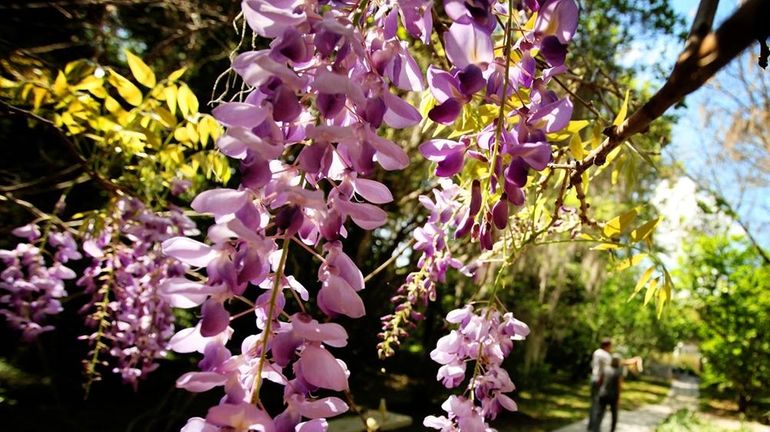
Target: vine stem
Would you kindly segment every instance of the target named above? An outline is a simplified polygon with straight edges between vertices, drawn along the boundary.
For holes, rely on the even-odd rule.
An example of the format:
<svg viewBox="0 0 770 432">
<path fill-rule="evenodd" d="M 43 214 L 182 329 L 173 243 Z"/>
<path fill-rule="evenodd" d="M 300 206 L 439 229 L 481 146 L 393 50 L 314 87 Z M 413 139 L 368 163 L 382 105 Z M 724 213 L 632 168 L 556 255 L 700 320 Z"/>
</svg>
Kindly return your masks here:
<svg viewBox="0 0 770 432">
<path fill-rule="evenodd" d="M 365 283 L 384 270 L 404 253 L 408 249 L 416 243 L 416 239 L 412 239 L 404 245 L 387 260 L 366 276 L 364 278 Z"/>
<path fill-rule="evenodd" d="M 487 180 L 486 190 L 488 190 L 492 177 L 496 171 L 496 167 L 498 155 L 498 149 L 501 144 L 503 125 L 505 117 L 505 109 L 509 84 L 509 77 L 511 58 L 511 30 L 513 18 L 513 0 L 508 0 L 508 18 L 505 31 L 504 40 L 505 72 L 505 77 L 503 87 L 502 97 L 495 134 L 495 144 L 492 155 L 490 167 L 490 174 Z"/>
<path fill-rule="evenodd" d="M 254 379 L 254 389 L 252 393 L 251 402 L 255 404 L 259 403 L 259 395 L 263 369 L 267 351 L 267 344 L 270 333 L 276 304 L 277 296 L 283 278 L 288 252 L 289 238 L 285 237 L 283 243 L 282 248 L 282 252 L 278 267 L 274 276 L 272 291 L 269 305 L 267 319 L 261 343 L 261 350 L 257 373 Z"/>
</svg>

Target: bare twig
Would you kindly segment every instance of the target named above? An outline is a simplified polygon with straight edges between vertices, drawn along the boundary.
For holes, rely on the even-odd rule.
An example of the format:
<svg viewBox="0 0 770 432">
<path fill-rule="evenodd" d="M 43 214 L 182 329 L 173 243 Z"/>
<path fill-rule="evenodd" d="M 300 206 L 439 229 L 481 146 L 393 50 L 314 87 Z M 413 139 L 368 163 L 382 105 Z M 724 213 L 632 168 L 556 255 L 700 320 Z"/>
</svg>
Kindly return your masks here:
<svg viewBox="0 0 770 432">
<path fill-rule="evenodd" d="M 607 139 L 576 166 L 571 178 L 572 185 L 581 183 L 581 176 L 589 167 L 603 165 L 608 154 L 628 138 L 649 128 L 650 123 L 661 116 L 669 108 L 700 87 L 719 70 L 741 53 L 748 46 L 759 38 L 766 38 L 770 33 L 770 3 L 766 0 L 748 0 L 716 31 L 709 32 L 716 0 L 702 0 L 690 37 L 672 72 L 664 86 L 645 104 L 620 125 L 606 129 Z"/>
<path fill-rule="evenodd" d="M 416 242 L 412 239 L 404 245 L 401 249 L 396 252 L 387 260 L 370 273 L 364 278 L 364 282 L 368 282 L 370 280 L 375 276 L 385 269 L 399 257 L 409 248 Z"/>
</svg>

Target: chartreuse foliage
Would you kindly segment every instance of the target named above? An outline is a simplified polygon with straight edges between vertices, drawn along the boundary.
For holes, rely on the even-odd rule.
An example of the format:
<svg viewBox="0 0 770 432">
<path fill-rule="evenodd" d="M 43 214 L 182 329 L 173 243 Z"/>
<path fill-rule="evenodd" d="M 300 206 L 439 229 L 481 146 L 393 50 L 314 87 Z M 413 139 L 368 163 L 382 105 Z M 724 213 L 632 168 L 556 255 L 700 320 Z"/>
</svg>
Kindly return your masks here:
<svg viewBox="0 0 770 432">
<path fill-rule="evenodd" d="M 70 143 L 93 171 L 112 182 L 119 188 L 126 190 L 152 201 L 161 197 L 176 180 L 192 182 L 192 193 L 208 179 L 226 183 L 231 174 L 226 159 L 214 150 L 214 143 L 221 133 L 221 127 L 211 116 L 199 113 L 199 101 L 187 85 L 180 80 L 186 69 L 180 69 L 163 78 L 158 78 L 149 66 L 131 52 L 125 51 L 132 80 L 111 67 L 99 65 L 87 60 L 79 60 L 68 63 L 63 70 L 47 70 L 37 63 L 21 65 L 5 61 L 3 67 L 6 76 L 0 77 L 0 96 L 12 105 L 26 107 L 35 115 L 48 120 L 70 137 Z"/>
</svg>

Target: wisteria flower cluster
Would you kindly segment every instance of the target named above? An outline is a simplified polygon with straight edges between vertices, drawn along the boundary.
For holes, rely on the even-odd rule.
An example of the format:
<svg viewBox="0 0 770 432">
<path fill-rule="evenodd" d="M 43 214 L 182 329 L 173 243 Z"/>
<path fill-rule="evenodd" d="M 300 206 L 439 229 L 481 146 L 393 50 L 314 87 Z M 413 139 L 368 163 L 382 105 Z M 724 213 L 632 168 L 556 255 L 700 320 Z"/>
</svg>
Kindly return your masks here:
<svg viewBox="0 0 770 432">
<path fill-rule="evenodd" d="M 241 53 L 231 65 L 251 90 L 243 100 L 224 103 L 215 108 L 213 114 L 227 129 L 217 143 L 223 153 L 239 161 L 242 182 L 238 189 L 215 189 L 200 194 L 191 205 L 197 212 L 213 214 L 215 223 L 208 231 L 207 244 L 184 236 L 165 241 L 164 252 L 193 267 L 205 267 L 208 278 L 204 283 L 172 278 L 163 289 L 171 303 L 187 307 L 201 306 L 201 320 L 195 327 L 179 331 L 170 342 L 174 351 L 204 353 L 200 372 L 190 372 L 179 379 L 178 386 L 196 392 L 223 386 L 226 396 L 202 418 L 191 419 L 184 430 L 324 430 L 325 418 L 345 412 L 349 407 L 339 397 L 315 398 L 317 390 L 347 391 L 347 366 L 333 356 L 331 349 L 346 345 L 345 329 L 334 323 L 320 324 L 303 311 L 313 295 L 318 308 L 329 317 L 360 318 L 366 311 L 358 292 L 364 288 L 363 274 L 343 250 L 341 241 L 347 234 L 347 220 L 368 231 L 386 223 L 387 214 L 378 206 L 393 201 L 388 187 L 370 178 L 378 164 L 384 170 L 401 170 L 409 164 L 409 158 L 401 147 L 378 133 L 379 127 L 403 128 L 415 125 L 422 119 L 418 111 L 393 91 L 423 91 L 424 77 L 405 45 L 393 37 L 394 27 L 361 28 L 368 19 L 384 20 L 376 5 L 295 1 L 244 0 L 243 15 L 255 34 L 271 40 L 269 49 Z M 286 272 L 286 258 L 291 244 L 309 250 L 322 261 L 318 273 L 319 289 L 308 290 Z M 252 315 L 257 333 L 247 338 L 235 356 L 225 346 L 231 336 L 230 320 L 243 315 Z M 270 414 L 262 408 L 260 391 L 264 378 L 284 386 L 284 412 Z M 235 314 L 230 310 L 240 304 L 248 308 Z"/>
<path fill-rule="evenodd" d="M 391 301 L 397 305 L 393 313 L 382 317 L 383 330 L 380 334 L 381 341 L 378 345 L 378 351 L 381 358 L 392 356 L 401 339 L 408 335 L 405 327 L 414 326 L 416 321 L 422 320 L 422 314 L 416 310 L 416 306 L 426 307 L 430 301 L 435 301 L 437 293 L 436 284 L 445 282 L 447 271 L 451 268 L 466 270 L 462 262 L 452 255 L 446 234 L 447 227 L 459 223 L 459 209 L 463 206 L 458 200 L 462 192 L 461 188 L 447 179 L 441 179 L 441 189 L 433 189 L 434 200 L 425 195 L 419 196 L 419 202 L 431 213 L 423 226 L 414 231 L 415 243 L 414 250 L 420 251 L 421 255 L 417 263 L 418 270 L 409 274 Z"/>
<path fill-rule="evenodd" d="M 98 376 L 97 364 L 113 365 L 113 373 L 119 374 L 125 382 L 136 386 L 139 380 L 158 367 L 157 360 L 166 355 L 170 338 L 174 333 L 174 318 L 172 307 L 177 305 L 167 301 L 162 290 L 168 280 L 183 277 L 188 267 L 177 260 L 162 254 L 161 242 L 173 236 L 182 234 L 195 235 L 198 231 L 194 223 L 180 209 L 172 208 L 166 215 L 158 214 L 148 209 L 138 199 L 124 198 L 116 202 L 114 213 L 102 222 L 102 228 L 85 238 L 81 249 L 92 260 L 76 283 L 91 295 L 91 300 L 84 308 L 87 326 L 96 329 L 93 333 L 83 337 L 90 342 L 92 351 L 89 359 L 85 361 L 88 375 L 92 378 Z M 110 360 L 100 358 L 102 351 Z"/>
<path fill-rule="evenodd" d="M 576 27 L 577 8 L 573 0 L 527 1 L 514 8 L 495 2 L 445 1 L 444 12 L 453 22 L 441 38 L 451 70 L 430 66 L 426 78 L 409 51 L 410 37 L 432 44 L 434 5 L 430 0 L 369 3 L 244 0 L 243 18 L 256 34 L 271 41 L 268 49 L 241 53 L 231 66 L 251 89 L 243 100 L 224 103 L 215 108 L 214 115 L 227 129 L 217 144 L 225 154 L 240 161 L 242 183 L 238 189 L 216 189 L 202 193 L 191 203 L 194 210 L 215 216 L 206 244 L 184 236 L 164 241 L 164 252 L 192 267 L 205 267 L 209 279 L 202 283 L 173 278 L 163 288 L 169 302 L 186 307 L 202 306 L 200 323 L 173 336 L 170 347 L 179 352 L 202 352 L 201 370 L 181 376 L 177 385 L 197 393 L 223 385 L 226 397 L 203 418 L 191 418 L 184 430 L 325 430 L 325 418 L 345 411 L 348 405 L 336 398 L 317 400 L 313 396 L 318 389 L 346 391 L 348 369 L 329 349 L 345 345 L 345 330 L 332 323 L 320 324 L 303 312 L 314 291 L 317 306 L 327 317 L 362 317 L 366 310 L 357 292 L 365 287 L 361 272 L 341 248 L 348 219 L 364 230 L 384 225 L 387 214 L 377 206 L 393 200 L 386 186 L 369 178 L 377 165 L 386 170 L 402 170 L 410 160 L 399 146 L 378 133 L 380 127 L 405 128 L 421 122 L 421 114 L 394 91 L 423 91 L 426 81 L 437 104 L 427 115 L 434 122 L 451 125 L 470 101 L 499 105 L 500 117 L 479 131 L 456 140 L 434 139 L 420 145 L 420 152 L 438 164 L 436 175 L 449 178 L 461 173 L 467 156 L 488 164 L 488 176 L 472 181 L 469 192 L 447 180 L 434 194 L 435 200 L 420 198 L 432 214 L 424 227 L 416 232 L 421 271 L 411 274 L 396 299 L 402 301 L 393 317 L 385 317 L 385 335 L 401 336 L 398 323 L 420 318 L 411 305 L 435 297 L 435 287 L 450 267 L 463 267 L 447 249 L 448 233 L 477 240 L 484 249 L 493 249 L 493 230 L 506 228 L 509 204 L 522 205 L 528 169 L 543 170 L 552 157 L 546 134 L 563 129 L 571 115 L 571 103 L 545 88 L 551 77 L 564 70 L 564 54 Z M 320 290 L 308 290 L 286 272 L 286 258 L 291 244 L 307 249 L 322 261 L 318 275 Z M 252 314 L 258 332 L 247 338 L 235 356 L 225 347 L 232 334 L 230 320 Z M 263 410 L 260 391 L 264 378 L 284 386 L 284 411 L 276 415 Z M 507 20 L 502 59 L 493 49 L 498 19 Z M 529 29 L 513 31 L 511 22 L 525 22 L 537 11 L 537 18 Z M 481 416 L 494 417 L 495 408 L 484 408 Z M 482 321 L 491 326 L 496 318 L 485 313 Z M 239 303 L 247 308 L 234 315 L 231 309 Z M 300 311 L 291 314 L 292 302 Z"/>
<path fill-rule="evenodd" d="M 417 271 L 410 274 L 393 300 L 397 305 L 394 314 L 385 316 L 379 351 L 381 356 L 388 356 L 406 333 L 405 327 L 421 316 L 414 308 L 435 298 L 435 284 L 444 281 L 447 267 L 461 268 L 465 274 L 472 275 L 475 262 L 465 266 L 450 255 L 450 241 L 469 237 L 485 250 L 493 250 L 496 233 L 505 229 L 509 222 L 509 206 L 523 206 L 529 169 L 542 171 L 551 160 L 552 147 L 546 135 L 566 128 L 572 114 L 572 104 L 568 98 L 561 99 L 546 87 L 554 76 L 566 70 L 564 63 L 567 45 L 576 31 L 578 10 L 574 0 L 550 0 L 516 3 L 517 7 L 509 10 L 502 3 L 445 1 L 445 13 L 453 22 L 443 37 L 447 56 L 453 67 L 448 72 L 432 65 L 427 70 L 428 88 L 438 104 L 427 113 L 434 122 L 449 125 L 455 123 L 464 106 L 475 99 L 478 103 L 496 107 L 499 116 L 476 132 L 463 135 L 455 139 L 436 138 L 423 143 L 419 149 L 426 158 L 436 163 L 434 174 L 442 179 L 459 178 L 464 189 L 455 184 L 442 182 L 435 191 L 436 203 L 423 196 L 420 201 L 432 213 L 425 226 L 415 231 L 416 249 L 422 251 Z M 507 20 L 503 41 L 505 48 L 502 57 L 496 56 L 493 48 L 498 21 Z M 487 177 L 464 176 L 463 171 L 469 160 L 475 161 L 469 169 L 476 173 L 480 164 Z M 513 21 L 520 30 L 511 31 Z M 514 55 L 519 61 L 510 63 Z"/>
<path fill-rule="evenodd" d="M 474 367 L 463 396 L 450 396 L 442 406 L 448 416 L 427 416 L 423 425 L 443 431 L 474 431 L 483 432 L 488 430 L 487 419 L 492 420 L 504 409 L 515 411 L 518 405 L 505 393 L 513 391 L 515 387 L 505 369 L 502 368 L 502 363 L 512 350 L 514 340 L 523 340 L 529 333 L 529 326 L 515 318 L 510 312 L 502 314 L 493 307 L 482 308 L 475 312 L 473 306 L 469 305 L 452 311 L 445 317 L 449 323 L 457 324 L 458 328 L 439 340 L 436 347 L 430 354 L 432 359 L 441 365 L 436 378 L 447 388 L 455 388 L 465 381 L 468 365 L 472 363 Z"/>
<path fill-rule="evenodd" d="M 52 330 L 54 326 L 46 322 L 48 318 L 62 311 L 61 299 L 66 296 L 65 281 L 76 278 L 76 273 L 66 265 L 69 261 L 81 259 L 81 255 L 72 234 L 66 231 L 59 231 L 54 225 L 48 225 L 44 236 L 37 224 L 30 224 L 12 230 L 12 234 L 26 240 L 17 244 L 14 250 L 0 250 L 0 260 L 5 268 L 0 275 L 0 313 L 11 327 L 21 330 L 24 341 L 32 341 L 41 333 Z"/>
<path fill-rule="evenodd" d="M 422 125 L 435 133 L 419 146 L 419 153 L 435 164 L 436 188 L 419 200 L 429 213 L 426 223 L 414 232 L 414 249 L 422 255 L 394 297 L 395 311 L 384 318 L 380 355 L 391 355 L 409 326 L 422 318 L 418 308 L 434 300 L 451 267 L 471 277 L 480 263 L 463 263 L 453 254 L 452 244 L 475 242 L 489 252 L 509 224 L 510 206 L 523 206 L 529 172 L 544 170 L 553 157 L 549 135 L 568 126 L 573 104 L 548 88 L 554 76 L 565 71 L 566 49 L 576 30 L 578 9 L 574 0 L 531 0 L 500 2 L 493 0 L 402 0 L 367 1 L 243 0 L 242 17 L 254 33 L 268 42 L 267 48 L 239 53 L 231 65 L 245 85 L 237 99 L 217 105 L 212 114 L 227 129 L 216 143 L 221 152 L 239 163 L 240 186 L 208 190 L 198 195 L 190 205 L 196 212 L 214 216 L 202 242 L 194 225 L 178 208 L 159 215 L 132 198 L 119 199 L 103 223 L 87 227 L 82 249 L 92 262 L 77 283 L 93 296 L 84 311 L 95 332 L 83 337 L 92 343 L 91 375 L 103 351 L 115 360 L 114 371 L 133 384 L 155 368 L 167 351 L 202 354 L 198 370 L 181 375 L 176 386 L 196 393 L 222 388 L 225 396 L 203 416 L 189 419 L 183 432 L 220 431 L 307 432 L 326 431 L 326 419 L 349 410 L 348 404 L 337 396 L 318 397 L 319 392 L 347 392 L 349 369 L 333 352 L 347 344 L 347 331 L 332 320 L 339 317 L 360 318 L 367 312 L 359 293 L 365 286 L 363 274 L 342 247 L 351 223 L 366 231 L 386 224 L 388 214 L 380 207 L 394 200 L 388 187 L 373 178 L 379 170 L 403 170 L 411 158 L 386 130 Z M 476 312 L 469 306 L 449 314 L 448 321 L 460 326 L 441 340 L 431 356 L 442 365 L 437 378 L 451 389 L 465 381 L 467 364 L 475 366 L 464 395 L 450 397 L 444 405 L 447 416 L 426 418 L 425 425 L 444 430 L 482 430 L 503 409 L 516 409 L 507 393 L 515 388 L 501 364 L 512 348 L 512 340 L 527 336 L 527 325 L 490 306 Z M 16 231 L 30 241 L 0 255 L 6 264 L 0 301 L 11 306 L 3 314 L 30 337 L 47 329 L 43 318 L 59 310 L 65 280 L 76 277 L 63 263 L 80 256 L 69 234 L 50 231 L 43 239 L 34 225 Z M 320 262 L 316 287 L 305 287 L 286 270 L 289 250 L 309 253 Z M 282 411 L 268 412 L 261 400 L 264 379 L 284 387 Z M 199 320 L 194 326 L 174 332 L 172 308 L 199 308 Z M 233 319 L 253 319 L 252 335 L 239 335 L 240 347 L 232 347 Z M 426 118 L 408 102 L 410 92 L 422 92 Z M 475 127 L 457 134 L 451 127 L 471 117 L 480 120 Z M 418 45 L 433 63 L 423 71 L 414 57 Z M 56 252 L 49 266 L 39 249 L 45 241 Z M 324 315 L 323 319 L 307 314 L 311 303 Z"/>
</svg>

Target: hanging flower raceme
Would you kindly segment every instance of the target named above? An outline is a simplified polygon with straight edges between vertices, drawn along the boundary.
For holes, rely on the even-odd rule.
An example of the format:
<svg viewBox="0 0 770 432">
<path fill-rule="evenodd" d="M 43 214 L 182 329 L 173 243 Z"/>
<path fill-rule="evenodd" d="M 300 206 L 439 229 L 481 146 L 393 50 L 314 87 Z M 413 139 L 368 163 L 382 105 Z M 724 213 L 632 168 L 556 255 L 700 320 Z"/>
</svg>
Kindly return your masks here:
<svg viewBox="0 0 770 432">
<path fill-rule="evenodd" d="M 221 103 L 212 114 L 228 129 L 217 143 L 222 152 L 240 162 L 241 185 L 234 189 L 215 189 L 202 193 L 191 203 L 194 210 L 215 217 L 205 242 L 182 236 L 164 241 L 164 253 L 194 268 L 204 269 L 208 277 L 203 283 L 175 277 L 164 285 L 165 298 L 177 307 L 201 307 L 201 319 L 197 326 L 179 331 L 170 341 L 173 351 L 202 353 L 201 371 L 184 374 L 176 384 L 194 393 L 222 386 L 227 396 L 204 417 L 191 419 L 184 430 L 263 430 L 268 431 L 325 430 L 325 418 L 347 411 L 347 405 L 336 397 L 314 398 L 317 390 L 347 391 L 347 366 L 334 357 L 333 350 L 346 344 L 347 334 L 335 323 L 320 324 L 304 312 L 304 302 L 314 302 L 325 316 L 358 318 L 367 313 L 358 292 L 365 287 L 362 273 L 341 246 L 350 222 L 368 231 L 386 224 L 387 214 L 379 206 L 394 199 L 385 185 L 369 178 L 378 169 L 401 170 L 410 162 L 403 148 L 378 133 L 379 127 L 404 128 L 418 124 L 421 114 L 396 92 L 424 90 L 424 76 L 404 42 L 395 37 L 393 22 L 400 15 L 416 35 L 431 36 L 430 7 L 420 2 L 376 5 L 367 3 L 353 6 L 344 3 L 280 2 L 273 0 L 244 0 L 243 15 L 254 33 L 271 41 L 267 49 L 242 53 L 235 58 L 231 66 L 251 89 L 242 100 Z M 318 272 L 318 290 L 308 290 L 287 272 L 286 261 L 291 243 L 310 250 L 321 262 Z M 283 412 L 265 412 L 259 403 L 263 379 L 285 386 Z M 231 337 L 230 320 L 251 315 L 256 333 L 246 337 L 239 352 L 231 352 L 226 346 Z M 370 21 L 389 25 L 363 26 Z"/>
<path fill-rule="evenodd" d="M 119 374 L 125 382 L 136 386 L 139 380 L 158 367 L 157 360 L 166 355 L 170 338 L 174 333 L 172 305 L 165 297 L 163 288 L 171 279 L 183 277 L 188 267 L 175 259 L 164 255 L 161 250 L 161 242 L 173 236 L 181 234 L 194 235 L 197 231 L 195 224 L 178 209 L 172 208 L 166 216 L 149 211 L 139 200 L 125 198 L 116 202 L 114 214 L 104 220 L 102 229 L 87 237 L 83 243 L 83 249 L 92 262 L 77 282 L 91 295 L 91 301 L 82 309 L 87 315 L 86 324 L 94 329 L 94 333 L 83 337 L 91 344 L 91 360 L 85 363 L 90 380 L 98 375 L 96 362 L 112 365 L 114 373 Z"/>
<path fill-rule="evenodd" d="M 452 124 L 471 103 L 497 104 L 504 113 L 474 133 L 454 139 L 436 138 L 420 147 L 422 153 L 439 164 L 437 175 L 448 178 L 431 198 L 420 198 L 432 214 L 427 223 L 415 233 L 416 249 L 422 252 L 418 271 L 411 274 L 394 301 L 398 304 L 396 314 L 385 318 L 384 339 L 397 344 L 402 325 L 420 318 L 413 306 L 431 300 L 449 268 L 464 268 L 447 247 L 451 240 L 469 235 L 486 249 L 493 249 L 495 231 L 507 227 L 509 204 L 522 205 L 528 169 L 542 170 L 551 158 L 547 134 L 556 131 L 572 106 L 560 102 L 545 87 L 559 70 L 554 59 L 546 71 L 537 63 L 538 50 L 549 50 L 554 36 L 564 46 L 570 39 L 571 8 L 550 5 L 570 0 L 531 2 L 520 10 L 510 10 L 501 3 L 482 1 L 447 1 L 442 5 L 452 23 L 442 37 L 450 69 L 431 66 L 426 79 L 398 30 L 400 24 L 411 37 L 432 43 L 433 1 L 337 2 L 325 3 L 267 0 L 247 0 L 242 3 L 244 19 L 257 35 L 270 40 L 269 48 L 239 54 L 231 66 L 249 88 L 242 99 L 217 105 L 213 115 L 228 129 L 217 144 L 223 153 L 239 161 L 242 181 L 238 188 L 209 190 L 195 198 L 192 208 L 215 217 L 205 243 L 183 236 L 164 241 L 165 253 L 192 267 L 205 269 L 207 280 L 199 283 L 176 277 L 163 287 L 169 302 L 182 307 L 201 307 L 201 322 L 176 334 L 171 341 L 172 350 L 202 353 L 201 370 L 181 376 L 177 386 L 196 392 L 223 386 L 226 397 L 203 418 L 192 418 L 184 430 L 325 430 L 325 418 L 345 411 L 347 406 L 336 398 L 321 400 L 312 397 L 318 389 L 346 391 L 348 368 L 334 357 L 333 349 L 345 345 L 344 329 L 331 323 L 320 324 L 305 313 L 304 302 L 314 302 L 327 317 L 362 317 L 367 311 L 357 292 L 364 288 L 363 275 L 341 248 L 350 222 L 367 231 L 385 225 L 388 215 L 378 206 L 393 200 L 386 186 L 368 178 L 377 169 L 400 170 L 410 161 L 402 148 L 379 133 L 380 127 L 403 128 L 419 124 L 422 116 L 397 92 L 423 90 L 427 85 L 438 103 L 427 115 L 437 123 Z M 320 261 L 317 290 L 308 290 L 286 272 L 288 248 L 307 248 Z M 504 41 L 518 51 L 521 62 L 495 56 L 498 18 L 525 22 L 536 7 L 545 11 L 535 27 L 525 31 L 507 29 Z M 285 386 L 283 413 L 266 412 L 259 401 L 264 379 Z M 236 354 L 226 347 L 232 335 L 230 320 L 251 315 L 256 333 L 247 337 Z M 488 165 L 486 177 L 459 186 L 448 179 L 464 172 L 466 155 Z M 501 406 L 511 405 L 501 395 L 511 387 L 501 378 L 500 384 L 474 384 L 474 390 L 490 395 Z M 492 417 L 496 404 L 473 409 L 482 417 Z M 489 373 L 500 374 L 489 362 Z M 515 104 L 514 95 L 527 100 Z"/>
<path fill-rule="evenodd" d="M 423 200 L 431 215 L 426 226 L 415 233 L 417 248 L 423 251 L 417 271 L 409 274 L 394 300 L 397 305 L 393 314 L 384 316 L 379 352 L 382 357 L 391 355 L 414 321 L 421 317 L 414 306 L 435 299 L 436 284 L 443 281 L 447 267 L 461 268 L 469 277 L 473 275 L 478 263 L 463 266 L 451 257 L 449 243 L 469 237 L 480 244 L 482 250 L 494 250 L 496 234 L 509 226 L 510 206 L 523 206 L 529 170 L 543 171 L 552 159 L 552 147 L 547 136 L 566 128 L 572 116 L 572 102 L 567 98 L 560 98 L 547 87 L 555 75 L 565 71 L 564 61 L 568 43 L 576 31 L 578 10 L 574 0 L 554 0 L 517 2 L 519 9 L 511 9 L 498 2 L 450 0 L 444 2 L 445 13 L 453 22 L 443 37 L 446 55 L 452 67 L 447 72 L 431 64 L 428 70 L 428 86 L 437 104 L 428 112 L 428 118 L 439 124 L 452 125 L 465 116 L 475 117 L 479 114 L 463 114 L 470 103 L 487 104 L 487 110 L 498 113 L 474 131 L 445 138 L 438 136 L 419 145 L 421 154 L 436 165 L 435 176 L 445 179 L 435 191 L 436 201 Z M 469 306 L 449 314 L 448 321 L 459 324 L 459 328 L 440 340 L 431 357 L 442 365 L 437 377 L 448 388 L 458 387 L 466 378 L 466 364 L 473 361 L 475 368 L 467 388 L 474 397 L 451 396 L 443 406 L 447 416 L 426 418 L 424 425 L 445 431 L 487 430 L 486 421 L 493 419 L 501 409 L 516 410 L 516 404 L 505 394 L 515 388 L 500 365 L 511 349 L 511 339 L 522 339 L 529 329 L 510 314 L 502 315 L 494 309 L 484 309 L 475 315 Z M 494 48 L 498 21 L 504 24 L 502 57 L 497 57 Z M 451 190 L 450 205 L 439 199 Z M 460 185 L 453 184 L 449 179 L 458 179 Z M 528 28 L 522 24 L 528 22 L 535 24 Z"/>
<path fill-rule="evenodd" d="M 487 420 L 494 420 L 503 409 L 515 412 L 517 405 L 506 393 L 513 391 L 515 387 L 506 371 L 502 367 L 502 363 L 512 350 L 514 340 L 523 340 L 530 332 L 526 324 L 514 318 L 511 313 L 502 314 L 494 307 L 485 307 L 476 311 L 469 305 L 463 308 L 451 311 L 445 319 L 450 323 L 455 324 L 459 327 L 441 338 L 430 355 L 433 360 L 442 365 L 438 371 L 437 378 L 447 388 L 459 387 L 465 380 L 468 371 L 472 373 L 465 390 L 472 398 L 451 395 L 442 406 L 448 415 L 438 417 L 429 415 L 424 421 L 425 426 L 445 431 L 488 431 Z"/>
<path fill-rule="evenodd" d="M 81 256 L 73 236 L 68 231 L 59 231 L 56 226 L 50 225 L 43 230 L 46 234 L 41 234 L 41 228 L 36 224 L 30 224 L 12 230 L 12 234 L 27 241 L 18 243 L 14 250 L 0 250 L 0 260 L 4 267 L 0 275 L 0 313 L 5 319 L 8 325 L 21 331 L 24 341 L 35 340 L 39 334 L 54 329 L 53 325 L 47 323 L 49 317 L 57 314 L 62 311 L 61 298 L 66 297 L 65 281 L 76 278 L 75 272 L 65 265 L 72 260 L 79 260 Z M 44 255 L 43 248 L 52 253 Z"/>
</svg>

